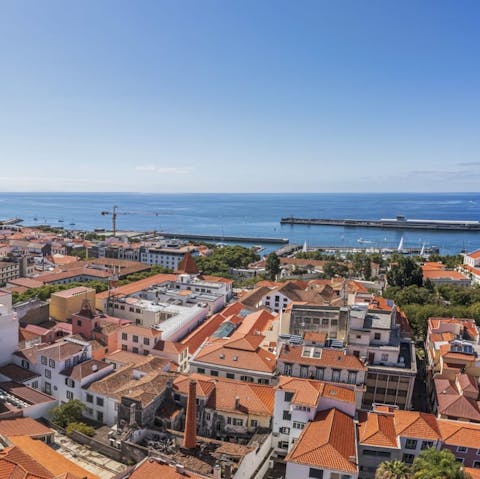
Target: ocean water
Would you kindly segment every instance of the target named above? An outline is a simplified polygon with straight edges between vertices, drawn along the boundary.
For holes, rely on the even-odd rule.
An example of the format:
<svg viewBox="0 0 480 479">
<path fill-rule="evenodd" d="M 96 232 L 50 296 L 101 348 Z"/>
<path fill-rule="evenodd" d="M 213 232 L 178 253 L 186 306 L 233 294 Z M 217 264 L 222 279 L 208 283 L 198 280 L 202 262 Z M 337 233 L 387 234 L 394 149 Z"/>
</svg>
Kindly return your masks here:
<svg viewBox="0 0 480 479">
<path fill-rule="evenodd" d="M 348 246 L 397 247 L 403 234 L 405 247 L 438 246 L 443 254 L 454 254 L 464 249 L 469 250 L 480 248 L 480 232 L 461 232 L 411 231 L 295 225 L 280 225 L 280 218 L 285 216 L 369 219 L 377 219 L 404 215 L 410 219 L 480 220 L 480 193 L 422 194 L 403 193 L 383 194 L 153 194 L 117 193 L 0 193 L 0 218 L 21 217 L 24 225 L 47 224 L 69 228 L 92 230 L 96 228 L 111 229 L 111 216 L 102 216 L 100 211 L 112 209 L 113 205 L 118 205 L 117 229 L 122 230 L 144 231 L 151 230 L 180 233 L 202 233 L 206 234 L 280 237 L 288 238 L 290 242 L 318 246 Z M 266 250 L 276 248 L 270 245 Z"/>
</svg>

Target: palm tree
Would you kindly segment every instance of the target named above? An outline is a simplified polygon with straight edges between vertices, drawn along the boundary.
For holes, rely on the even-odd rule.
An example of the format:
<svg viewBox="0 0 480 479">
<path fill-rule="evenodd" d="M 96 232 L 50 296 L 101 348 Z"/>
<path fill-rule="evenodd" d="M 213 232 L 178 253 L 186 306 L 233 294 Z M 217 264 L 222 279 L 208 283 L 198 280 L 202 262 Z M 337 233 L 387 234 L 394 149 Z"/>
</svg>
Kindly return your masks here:
<svg viewBox="0 0 480 479">
<path fill-rule="evenodd" d="M 472 477 L 463 470 L 461 463 L 457 462 L 453 453 L 446 449 L 438 450 L 431 448 L 423 451 L 415 459 L 412 467 L 413 475 L 413 479 L 468 479 Z"/>
<path fill-rule="evenodd" d="M 392 461 L 386 461 L 381 463 L 376 470 L 375 479 L 410 479 L 412 476 L 411 471 L 411 467 L 399 460 L 394 460 Z"/>
</svg>

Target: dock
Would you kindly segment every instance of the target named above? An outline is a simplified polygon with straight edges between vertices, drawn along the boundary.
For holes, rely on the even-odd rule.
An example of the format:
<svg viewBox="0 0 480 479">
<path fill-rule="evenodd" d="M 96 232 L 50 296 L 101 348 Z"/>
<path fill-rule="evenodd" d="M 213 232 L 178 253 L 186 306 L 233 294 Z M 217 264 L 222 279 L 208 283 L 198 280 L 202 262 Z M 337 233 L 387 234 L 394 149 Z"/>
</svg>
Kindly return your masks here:
<svg viewBox="0 0 480 479">
<path fill-rule="evenodd" d="M 23 220 L 23 219 L 16 217 L 14 218 L 10 218 L 5 220 L 1 220 L 0 223 L 0 225 L 4 225 L 7 226 L 11 225 L 15 225 L 22 222 Z"/>
<path fill-rule="evenodd" d="M 169 238 L 193 240 L 199 240 L 219 242 L 224 242 L 228 241 L 233 242 L 242 242 L 256 244 L 289 244 L 289 238 L 267 237 L 256 237 L 238 236 L 234 236 L 203 234 L 192 234 L 160 232 L 159 235 L 165 238 Z"/>
<path fill-rule="evenodd" d="M 480 231 L 480 221 L 438 220 L 408 219 L 403 216 L 397 216 L 396 218 L 375 220 L 341 219 L 313 218 L 305 218 L 287 217 L 281 218 L 280 224 L 319 226 L 337 226 L 344 227 L 394 229 L 409 230 L 407 229 L 424 230 L 449 231 Z"/>
<path fill-rule="evenodd" d="M 425 248 L 417 247 L 404 247 L 400 250 L 397 248 L 393 248 L 373 246 L 368 247 L 350 246 L 313 246 L 308 248 L 308 251 L 318 251 L 328 253 L 353 253 L 357 252 L 376 253 L 386 254 L 399 253 L 407 255 L 424 255 L 439 254 L 440 250 L 438 246 L 423 247 Z"/>
</svg>

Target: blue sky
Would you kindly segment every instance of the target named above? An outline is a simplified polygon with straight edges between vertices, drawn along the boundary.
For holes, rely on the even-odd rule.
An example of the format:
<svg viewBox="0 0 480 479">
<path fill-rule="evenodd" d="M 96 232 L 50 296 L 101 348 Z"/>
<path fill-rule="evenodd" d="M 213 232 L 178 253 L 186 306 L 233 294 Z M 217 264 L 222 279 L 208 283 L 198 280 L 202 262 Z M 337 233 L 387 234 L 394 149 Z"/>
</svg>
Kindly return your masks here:
<svg viewBox="0 0 480 479">
<path fill-rule="evenodd" d="M 12 0 L 0 2 L 0 189 L 6 191 L 266 192 L 477 191 L 480 180 L 480 5 L 479 1 L 347 0 L 316 1 L 248 0 L 136 1 L 107 0 L 57 1 Z"/>
</svg>

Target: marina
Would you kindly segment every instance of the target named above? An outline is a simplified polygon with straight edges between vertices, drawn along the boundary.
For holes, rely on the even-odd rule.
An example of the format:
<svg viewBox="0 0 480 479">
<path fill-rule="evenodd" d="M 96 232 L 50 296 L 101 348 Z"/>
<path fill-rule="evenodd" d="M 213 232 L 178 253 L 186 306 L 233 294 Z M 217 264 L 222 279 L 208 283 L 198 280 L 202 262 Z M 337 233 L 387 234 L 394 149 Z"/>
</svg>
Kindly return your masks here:
<svg viewBox="0 0 480 479">
<path fill-rule="evenodd" d="M 480 231 L 480 221 L 448 220 L 414 219 L 408 219 L 404 216 L 398 216 L 395 218 L 388 218 L 377 220 L 339 219 L 317 218 L 311 218 L 283 217 L 280 222 L 283 225 L 307 225 L 330 226 L 373 228 L 402 229 L 430 230 L 447 231 Z"/>
</svg>

